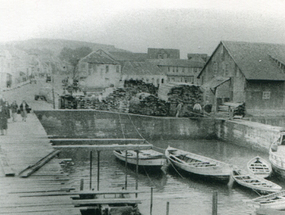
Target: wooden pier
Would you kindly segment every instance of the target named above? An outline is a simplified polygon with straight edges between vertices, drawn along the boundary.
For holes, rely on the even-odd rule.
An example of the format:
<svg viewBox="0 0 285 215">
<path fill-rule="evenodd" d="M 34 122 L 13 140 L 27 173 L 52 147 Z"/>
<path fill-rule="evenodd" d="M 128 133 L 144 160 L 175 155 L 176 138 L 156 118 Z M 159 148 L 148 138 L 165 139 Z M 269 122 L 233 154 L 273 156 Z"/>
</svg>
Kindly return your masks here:
<svg viewBox="0 0 285 215">
<path fill-rule="evenodd" d="M 54 150 L 50 143 L 45 131 L 35 115 L 29 114 L 26 122 L 22 122 L 18 115 L 18 122 L 8 122 L 8 134 L 0 137 L 0 186 L 1 190 L 0 195 L 0 214 L 19 214 L 23 215 L 30 214 L 40 215 L 55 214 L 62 214 L 78 215 L 79 211 L 72 204 L 69 197 L 48 197 L 42 198 L 34 197 L 28 198 L 19 196 L 26 194 L 45 193 L 52 191 L 65 193 L 73 188 L 68 188 L 66 184 L 69 180 L 68 176 L 63 173 L 59 162 L 61 160 L 53 156 Z M 21 178 L 19 174 L 26 169 L 31 170 L 24 176 L 27 178 Z"/>
</svg>

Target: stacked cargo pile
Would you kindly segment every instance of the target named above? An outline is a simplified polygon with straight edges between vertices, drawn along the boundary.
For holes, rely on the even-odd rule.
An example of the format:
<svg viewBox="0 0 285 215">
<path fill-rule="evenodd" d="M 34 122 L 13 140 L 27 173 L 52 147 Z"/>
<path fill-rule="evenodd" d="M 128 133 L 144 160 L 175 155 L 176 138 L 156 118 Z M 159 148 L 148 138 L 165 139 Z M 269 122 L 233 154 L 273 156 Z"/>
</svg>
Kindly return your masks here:
<svg viewBox="0 0 285 215">
<path fill-rule="evenodd" d="M 157 95 L 158 88 L 156 87 L 151 83 L 146 83 L 141 80 L 127 80 L 129 81 L 125 81 L 124 86 L 127 89 L 135 89 L 136 93 L 143 92 L 149 93 L 155 95 Z"/>
<path fill-rule="evenodd" d="M 194 105 L 198 103 L 202 106 L 202 92 L 200 88 L 198 86 L 192 85 L 180 84 L 182 85 L 173 86 L 168 94 L 168 101 L 170 104 L 170 115 L 173 116 L 177 113 L 177 108 L 179 104 L 183 104 L 182 105 L 179 115 L 180 116 L 190 117 L 195 115 L 195 114 L 193 110 Z"/>
<path fill-rule="evenodd" d="M 169 111 L 169 107 L 167 103 L 153 95 L 149 95 L 149 96 L 144 97 L 141 99 L 137 98 L 133 98 L 130 102 L 130 106 L 129 111 L 131 113 L 146 115 L 157 116 L 167 116 Z"/>
</svg>

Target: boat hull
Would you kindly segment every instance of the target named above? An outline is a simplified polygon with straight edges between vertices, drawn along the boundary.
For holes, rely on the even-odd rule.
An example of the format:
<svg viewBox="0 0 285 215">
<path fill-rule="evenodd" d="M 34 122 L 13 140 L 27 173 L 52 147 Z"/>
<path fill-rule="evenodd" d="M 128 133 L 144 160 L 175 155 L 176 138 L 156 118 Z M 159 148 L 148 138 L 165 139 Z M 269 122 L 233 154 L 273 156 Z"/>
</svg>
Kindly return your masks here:
<svg viewBox="0 0 285 215">
<path fill-rule="evenodd" d="M 157 167 L 155 168 L 162 167 L 165 163 L 165 158 L 151 158 L 151 157 L 147 159 L 145 158 L 143 159 L 139 157 L 138 162 L 138 166 L 153 167 Z M 120 160 L 125 162 L 125 155 L 120 153 L 117 151 L 113 151 L 113 154 Z M 128 164 L 137 165 L 137 159 L 128 156 L 127 158 L 127 162 Z"/>
<path fill-rule="evenodd" d="M 241 173 L 243 174 L 236 173 L 238 172 L 234 170 L 233 172 L 233 176 L 232 176 L 237 183 L 242 186 L 256 191 L 262 194 L 276 193 L 279 192 L 283 188 L 278 185 L 272 182 L 252 174 Z"/>
<path fill-rule="evenodd" d="M 277 150 L 275 151 L 272 150 L 272 146 L 269 151 L 269 160 L 272 166 L 273 172 L 282 177 L 283 178 L 285 178 L 285 154 L 284 157 L 279 154 L 281 153 L 277 153 Z M 284 146 L 278 146 L 278 150 L 284 150 Z"/>
<path fill-rule="evenodd" d="M 249 171 L 250 172 L 255 175 L 259 177 L 266 178 L 270 176 L 272 172 L 272 168 L 270 163 L 269 163 L 264 159 L 258 156 L 256 156 L 247 163 L 247 167 Z"/>
<path fill-rule="evenodd" d="M 199 166 L 190 165 L 185 162 L 183 162 L 179 161 L 176 157 L 172 155 L 166 150 L 165 154 L 168 160 L 176 167 L 186 172 L 197 175 L 205 177 L 212 178 L 217 180 L 228 181 L 232 170 L 228 164 L 223 163 L 223 165 L 215 165 L 206 167 L 201 165 Z M 200 157 L 200 158 L 204 159 L 208 159 L 206 161 L 216 162 L 215 160 L 201 156 Z M 184 152 L 191 156 L 193 153 Z M 218 162 L 221 163 L 223 162 Z"/>
</svg>

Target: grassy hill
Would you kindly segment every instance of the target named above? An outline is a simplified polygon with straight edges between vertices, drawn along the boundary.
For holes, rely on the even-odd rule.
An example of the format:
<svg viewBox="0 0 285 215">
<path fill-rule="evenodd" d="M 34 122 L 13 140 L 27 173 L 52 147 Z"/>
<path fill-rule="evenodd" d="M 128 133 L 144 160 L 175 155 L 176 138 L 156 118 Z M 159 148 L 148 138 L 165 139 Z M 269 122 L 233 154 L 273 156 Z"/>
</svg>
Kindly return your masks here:
<svg viewBox="0 0 285 215">
<path fill-rule="evenodd" d="M 42 39 L 38 38 L 40 39 L 32 39 L 21 41 L 17 41 L 9 42 L 8 44 L 12 45 L 15 47 L 26 51 L 31 50 L 39 50 L 47 52 L 51 52 L 55 55 L 58 56 L 60 52 L 64 47 L 74 49 L 81 47 L 89 47 L 94 51 L 100 49 L 101 49 L 112 52 L 129 52 L 129 51 L 117 48 L 113 45 L 102 44 L 96 43 L 69 40 L 59 39 Z"/>
</svg>

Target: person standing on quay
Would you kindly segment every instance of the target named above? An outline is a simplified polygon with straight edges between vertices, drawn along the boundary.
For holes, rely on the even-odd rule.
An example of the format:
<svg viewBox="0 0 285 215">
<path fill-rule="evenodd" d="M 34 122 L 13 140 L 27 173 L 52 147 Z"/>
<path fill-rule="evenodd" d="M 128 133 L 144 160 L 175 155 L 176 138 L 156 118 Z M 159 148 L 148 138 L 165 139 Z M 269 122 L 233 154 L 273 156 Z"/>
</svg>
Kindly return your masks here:
<svg viewBox="0 0 285 215">
<path fill-rule="evenodd" d="M 8 124 L 9 113 L 9 109 L 6 105 L 6 102 L 2 99 L 0 99 L 0 135 L 4 135 L 4 131 L 6 130 L 6 134 L 7 134 Z"/>
<path fill-rule="evenodd" d="M 10 107 L 12 114 L 12 119 L 14 123 L 16 120 L 18 107 L 17 102 L 14 100 Z"/>
<path fill-rule="evenodd" d="M 29 110 L 29 106 L 24 99 L 23 101 L 20 105 L 20 112 L 22 117 L 22 121 L 26 122 L 27 114 Z"/>
</svg>

